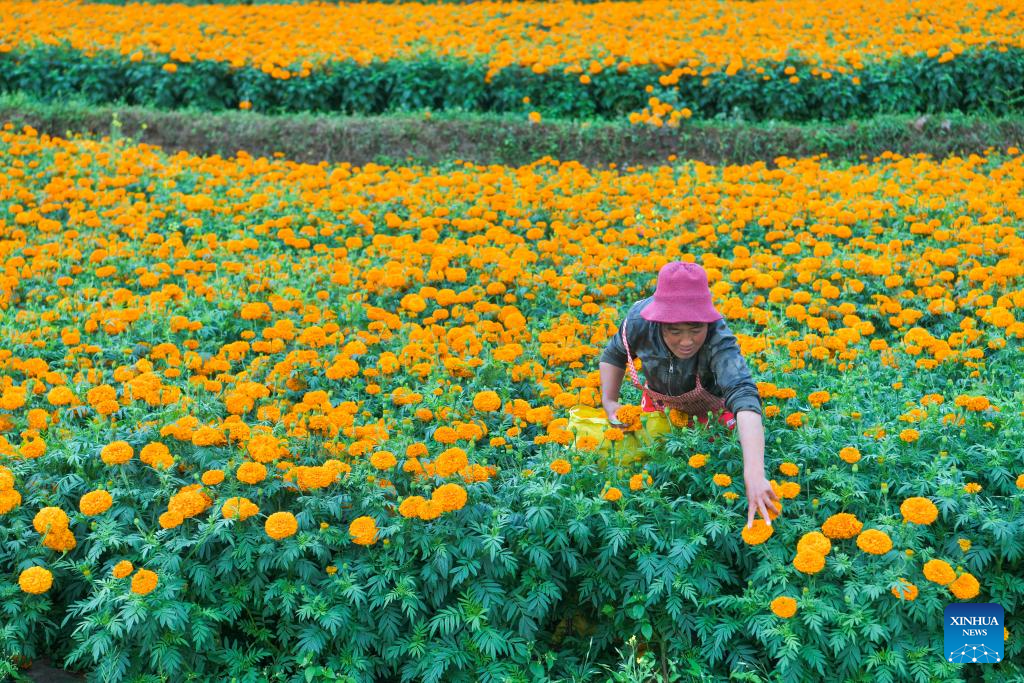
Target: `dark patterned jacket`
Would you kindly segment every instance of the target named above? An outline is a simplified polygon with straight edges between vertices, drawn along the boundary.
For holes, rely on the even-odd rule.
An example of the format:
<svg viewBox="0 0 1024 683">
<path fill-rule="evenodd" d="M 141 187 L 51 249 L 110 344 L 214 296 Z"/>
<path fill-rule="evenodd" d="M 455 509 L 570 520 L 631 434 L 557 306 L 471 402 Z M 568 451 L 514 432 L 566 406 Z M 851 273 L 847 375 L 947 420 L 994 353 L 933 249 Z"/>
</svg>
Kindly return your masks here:
<svg viewBox="0 0 1024 683">
<path fill-rule="evenodd" d="M 736 338 L 723 319 L 709 324 L 706 340 L 697 353 L 691 358 L 678 358 L 669 350 L 661 335 L 660 323 L 645 320 L 639 314 L 653 298 L 649 297 L 634 304 L 629 311 L 624 322 L 631 355 L 642 360 L 641 384 L 645 377 L 651 389 L 662 394 L 677 395 L 694 389 L 696 385 L 696 372 L 700 373 L 701 383 L 706 390 L 724 399 L 727 410 L 735 414 L 742 410 L 749 410 L 762 415 L 761 399 L 748 366 L 740 351 Z M 622 326 L 618 333 L 610 339 L 600 358 L 600 362 L 606 362 L 621 368 L 626 368 L 626 352 L 621 338 Z M 628 370 L 625 381 L 629 381 Z"/>
</svg>

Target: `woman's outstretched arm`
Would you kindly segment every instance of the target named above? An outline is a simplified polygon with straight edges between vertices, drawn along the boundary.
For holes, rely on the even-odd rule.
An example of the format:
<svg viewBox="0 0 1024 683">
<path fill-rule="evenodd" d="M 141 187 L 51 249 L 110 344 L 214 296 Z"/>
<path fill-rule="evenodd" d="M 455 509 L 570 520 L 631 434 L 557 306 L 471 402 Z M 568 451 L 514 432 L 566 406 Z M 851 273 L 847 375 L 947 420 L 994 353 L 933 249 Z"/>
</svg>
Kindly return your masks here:
<svg viewBox="0 0 1024 683">
<path fill-rule="evenodd" d="M 779 511 L 772 501 L 778 500 L 765 475 L 764 458 L 765 442 L 762 418 L 760 414 L 751 410 L 741 410 L 736 413 L 737 429 L 744 460 L 744 478 L 748 502 L 748 528 L 752 525 L 757 512 L 762 514 L 766 523 L 772 525 L 768 513 L 769 508 L 774 514 Z"/>
<path fill-rule="evenodd" d="M 600 362 L 599 367 L 600 373 L 602 405 L 611 424 L 618 424 L 615 414 L 620 406 L 619 401 L 622 383 L 626 369 L 607 362 Z"/>
</svg>

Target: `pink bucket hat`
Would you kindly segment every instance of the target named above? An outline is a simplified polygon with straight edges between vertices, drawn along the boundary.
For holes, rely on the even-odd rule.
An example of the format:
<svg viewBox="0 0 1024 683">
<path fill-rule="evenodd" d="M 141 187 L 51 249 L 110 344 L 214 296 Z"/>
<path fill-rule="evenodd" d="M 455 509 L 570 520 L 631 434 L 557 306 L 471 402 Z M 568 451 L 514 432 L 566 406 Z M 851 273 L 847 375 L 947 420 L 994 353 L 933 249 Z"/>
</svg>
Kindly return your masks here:
<svg viewBox="0 0 1024 683">
<path fill-rule="evenodd" d="M 666 323 L 695 322 L 711 323 L 723 318 L 713 305 L 706 272 L 699 264 L 679 261 L 667 263 L 660 269 L 653 299 L 639 314 L 648 321 Z"/>
</svg>

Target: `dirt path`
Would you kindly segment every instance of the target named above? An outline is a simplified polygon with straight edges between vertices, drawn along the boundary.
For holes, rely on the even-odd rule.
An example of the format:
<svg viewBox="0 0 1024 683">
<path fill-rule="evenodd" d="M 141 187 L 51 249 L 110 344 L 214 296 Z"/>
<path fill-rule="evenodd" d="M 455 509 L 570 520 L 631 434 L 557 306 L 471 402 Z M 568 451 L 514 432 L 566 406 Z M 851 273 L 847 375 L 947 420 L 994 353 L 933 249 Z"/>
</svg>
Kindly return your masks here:
<svg viewBox="0 0 1024 683">
<path fill-rule="evenodd" d="M 356 117 L 295 115 L 270 117 L 252 112 L 213 113 L 172 111 L 127 107 L 40 104 L 0 98 L 0 123 L 9 121 L 18 127 L 29 125 L 42 133 L 63 137 L 78 133 L 90 136 L 113 135 L 160 146 L 170 152 L 184 150 L 195 154 L 233 156 L 241 149 L 252 155 L 270 157 L 277 153 L 297 162 L 405 163 L 409 160 L 427 165 L 458 160 L 518 166 L 548 155 L 561 160 L 575 160 L 587 166 L 662 164 L 675 159 L 694 159 L 713 164 L 745 164 L 762 161 L 772 167 L 777 156 L 802 157 L 825 153 L 834 161 L 860 162 L 890 151 L 905 155 L 925 152 L 937 158 L 1024 146 L 1024 116 L 986 119 L 955 114 L 923 116 L 883 116 L 863 121 L 812 124 L 703 122 L 674 129 L 633 126 L 619 123 L 555 121 L 534 125 L 511 117 L 477 116 L 426 119 L 423 115 Z"/>
<path fill-rule="evenodd" d="M 80 683 L 86 679 L 82 676 L 70 673 L 54 667 L 52 662 L 44 659 L 33 662 L 31 667 L 23 672 L 26 677 L 35 683 Z"/>
</svg>

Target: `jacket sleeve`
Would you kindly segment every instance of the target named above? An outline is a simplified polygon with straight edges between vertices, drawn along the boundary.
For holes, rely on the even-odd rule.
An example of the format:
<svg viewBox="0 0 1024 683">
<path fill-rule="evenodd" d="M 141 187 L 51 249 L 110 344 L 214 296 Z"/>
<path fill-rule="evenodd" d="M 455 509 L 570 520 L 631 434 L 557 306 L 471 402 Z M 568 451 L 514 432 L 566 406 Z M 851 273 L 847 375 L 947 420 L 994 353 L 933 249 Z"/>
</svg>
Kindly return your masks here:
<svg viewBox="0 0 1024 683">
<path fill-rule="evenodd" d="M 735 414 L 742 410 L 749 410 L 763 415 L 760 396 L 746 361 L 740 351 L 736 337 L 723 322 L 711 346 L 710 365 L 718 386 L 723 393 L 726 409 Z"/>
<path fill-rule="evenodd" d="M 622 341 L 622 330 L 627 329 L 627 336 L 631 349 L 631 355 L 636 359 L 636 350 L 639 346 L 641 333 L 637 320 L 644 322 L 638 315 L 639 307 L 644 302 L 640 301 L 631 306 L 615 334 L 608 342 L 600 357 L 600 362 L 606 362 L 621 368 L 626 369 L 627 358 L 625 348 Z"/>
<path fill-rule="evenodd" d="M 626 369 L 627 358 L 621 336 L 623 328 L 628 322 L 628 316 L 619 327 L 615 335 L 611 337 L 600 357 L 600 362 L 608 363 L 620 368 Z"/>
</svg>

